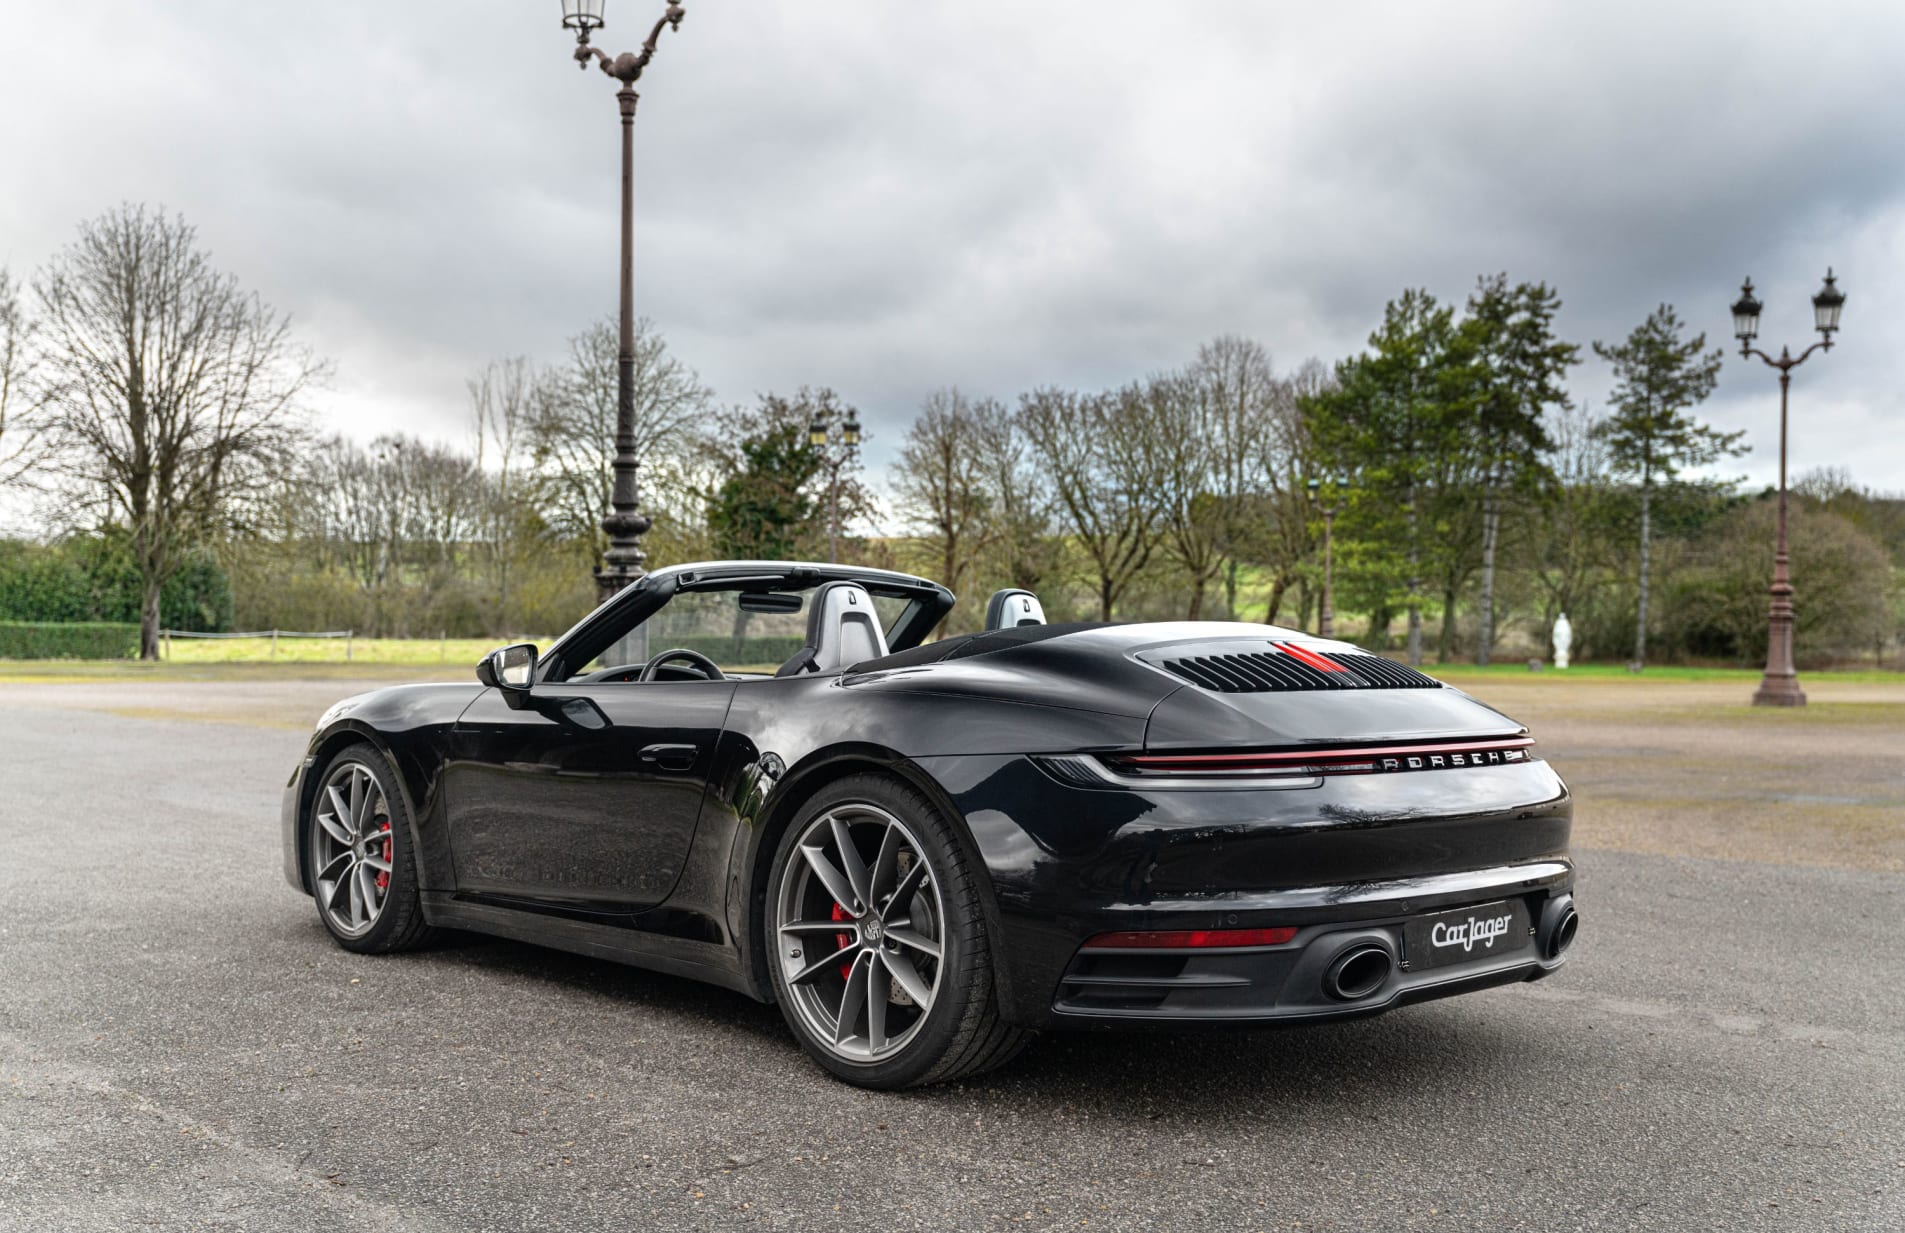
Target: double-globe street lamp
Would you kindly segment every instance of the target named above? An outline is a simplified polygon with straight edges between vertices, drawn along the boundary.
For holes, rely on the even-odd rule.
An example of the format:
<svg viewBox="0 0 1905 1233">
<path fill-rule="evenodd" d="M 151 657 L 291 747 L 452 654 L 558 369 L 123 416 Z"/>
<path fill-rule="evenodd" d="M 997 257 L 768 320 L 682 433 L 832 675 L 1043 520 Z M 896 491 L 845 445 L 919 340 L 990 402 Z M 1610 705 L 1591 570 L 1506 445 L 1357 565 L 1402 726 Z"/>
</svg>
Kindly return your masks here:
<svg viewBox="0 0 1905 1233">
<path fill-rule="evenodd" d="M 829 563 L 837 562 L 839 476 L 842 469 L 857 451 L 861 443 L 862 430 L 855 411 L 849 410 L 840 425 L 839 441 L 836 448 L 829 449 L 832 426 L 830 418 L 824 414 L 817 414 L 810 426 L 808 439 L 811 447 L 822 452 L 823 462 L 829 472 L 828 501 Z"/>
<path fill-rule="evenodd" d="M 1349 478 L 1346 474 L 1338 473 L 1328 479 L 1328 498 L 1321 497 L 1326 481 L 1312 476 L 1306 484 L 1309 502 L 1323 516 L 1325 529 L 1325 560 L 1318 633 L 1320 637 L 1333 638 L 1333 519 L 1346 505 Z"/>
<path fill-rule="evenodd" d="M 639 96 L 633 87 L 654 55 L 663 28 L 679 28 L 685 10 L 678 3 L 670 3 L 639 51 L 612 57 L 589 45 L 591 33 L 604 27 L 606 0 L 563 0 L 563 27 L 577 32 L 576 62 L 584 72 L 593 58 L 604 73 L 622 83 L 617 93 L 622 125 L 621 162 L 621 234 L 617 411 L 610 510 L 602 524 L 611 541 L 601 567 L 594 571 L 599 600 L 605 601 L 644 575 L 641 536 L 651 527 L 651 520 L 640 513 L 634 415 L 635 332 L 633 307 L 632 128 Z"/>
<path fill-rule="evenodd" d="M 1776 544 L 1769 621 L 1769 648 L 1764 676 L 1752 699 L 1755 705 L 1802 706 L 1807 700 L 1798 683 L 1793 658 L 1794 609 L 1787 540 L 1787 409 L 1791 370 L 1819 350 L 1831 350 L 1845 299 L 1829 267 L 1822 289 L 1812 297 L 1816 329 L 1822 337 L 1795 358 L 1784 345 L 1777 360 L 1751 344 L 1758 333 L 1762 304 L 1755 298 L 1750 278 L 1745 281 L 1740 299 L 1731 306 L 1735 331 L 1743 357 L 1757 356 L 1778 371 L 1781 396 L 1779 472 Z"/>
</svg>

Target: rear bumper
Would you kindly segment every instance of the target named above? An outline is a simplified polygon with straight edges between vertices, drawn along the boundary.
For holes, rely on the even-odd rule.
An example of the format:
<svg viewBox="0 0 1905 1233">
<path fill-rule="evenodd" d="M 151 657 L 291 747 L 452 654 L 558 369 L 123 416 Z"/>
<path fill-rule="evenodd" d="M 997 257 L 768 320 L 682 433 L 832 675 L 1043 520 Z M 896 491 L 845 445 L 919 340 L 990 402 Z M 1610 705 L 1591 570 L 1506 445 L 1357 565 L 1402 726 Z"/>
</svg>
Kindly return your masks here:
<svg viewBox="0 0 1905 1233">
<path fill-rule="evenodd" d="M 1260 1023 L 1327 1020 L 1371 1014 L 1403 1004 L 1547 976 L 1566 962 L 1565 944 L 1557 951 L 1554 934 L 1563 910 L 1572 911 L 1572 867 L 1558 862 L 1419 882 L 1406 898 L 1363 899 L 1353 887 L 1333 888 L 1360 900 L 1361 911 L 1354 918 L 1320 921 L 1300 906 L 1280 915 L 1298 931 L 1289 942 L 1273 946 L 1227 949 L 1076 950 L 1059 981 L 1047 1021 L 1053 1025 L 1103 1026 L 1121 1023 Z M 1520 903 L 1527 912 L 1515 936 L 1501 938 L 1494 953 L 1440 965 L 1412 951 L 1407 922 L 1433 913 L 1485 903 Z M 1360 953 L 1368 971 L 1382 973 L 1370 987 L 1346 994 L 1331 974 Z"/>
</svg>

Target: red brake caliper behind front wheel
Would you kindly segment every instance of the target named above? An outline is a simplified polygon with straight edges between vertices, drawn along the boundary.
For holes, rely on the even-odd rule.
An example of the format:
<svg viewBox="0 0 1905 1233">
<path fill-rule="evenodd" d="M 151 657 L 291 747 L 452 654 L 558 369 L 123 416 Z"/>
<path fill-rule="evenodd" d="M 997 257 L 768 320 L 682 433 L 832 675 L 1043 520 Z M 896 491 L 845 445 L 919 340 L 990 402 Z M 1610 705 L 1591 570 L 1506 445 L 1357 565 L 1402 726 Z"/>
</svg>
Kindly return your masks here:
<svg viewBox="0 0 1905 1233">
<path fill-rule="evenodd" d="M 837 921 L 850 921 L 852 916 L 836 901 L 832 906 L 831 919 Z M 835 935 L 836 949 L 844 949 L 853 943 L 854 937 L 853 933 L 840 933 Z M 840 964 L 839 972 L 843 981 L 849 980 L 851 972 L 851 962 Z"/>
<path fill-rule="evenodd" d="M 386 820 L 381 827 L 381 833 L 384 835 L 382 857 L 387 866 L 393 862 L 393 842 L 390 836 L 391 832 L 391 824 Z M 388 887 L 390 874 L 386 871 L 379 871 L 376 876 L 376 884 L 379 889 L 384 889 Z"/>
</svg>

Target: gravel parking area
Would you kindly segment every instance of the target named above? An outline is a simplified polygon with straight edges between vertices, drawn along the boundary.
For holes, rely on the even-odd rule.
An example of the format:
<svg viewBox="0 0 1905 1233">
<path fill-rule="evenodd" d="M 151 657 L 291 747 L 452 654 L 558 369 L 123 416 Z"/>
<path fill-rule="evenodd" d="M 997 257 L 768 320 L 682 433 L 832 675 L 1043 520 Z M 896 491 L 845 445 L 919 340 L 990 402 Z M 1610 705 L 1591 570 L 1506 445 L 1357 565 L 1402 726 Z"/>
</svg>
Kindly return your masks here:
<svg viewBox="0 0 1905 1233">
<path fill-rule="evenodd" d="M 1353 1023 L 1283 1031 L 1048 1036 L 1005 1071 L 955 1088 L 882 1096 L 838 1085 L 805 1060 L 772 1008 L 688 982 L 508 943 L 471 939 L 411 957 L 363 958 L 338 950 L 278 872 L 276 801 L 312 718 L 350 686 L 333 681 L 0 685 L 0 1064 L 0 1229 L 513 1230 L 830 1229 L 1877 1230 L 1905 1228 L 1905 913 L 1905 692 L 1878 685 L 1805 714 L 1713 713 L 1700 685 L 1634 708 L 1515 683 L 1499 704 L 1528 721 L 1581 797 L 1583 942 L 1561 976 Z"/>
</svg>

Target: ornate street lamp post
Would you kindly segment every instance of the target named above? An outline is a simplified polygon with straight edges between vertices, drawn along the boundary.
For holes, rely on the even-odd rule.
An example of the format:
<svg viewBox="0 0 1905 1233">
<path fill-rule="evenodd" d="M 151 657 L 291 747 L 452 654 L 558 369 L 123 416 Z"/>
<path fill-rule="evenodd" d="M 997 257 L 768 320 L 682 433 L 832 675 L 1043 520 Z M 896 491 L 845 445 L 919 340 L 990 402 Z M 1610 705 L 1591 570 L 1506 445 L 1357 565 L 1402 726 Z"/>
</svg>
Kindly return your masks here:
<svg viewBox="0 0 1905 1233">
<path fill-rule="evenodd" d="M 1822 289 L 1813 298 L 1815 325 L 1822 338 L 1794 358 L 1784 345 L 1777 360 L 1751 344 L 1758 333 L 1762 305 L 1754 296 L 1750 278 L 1745 281 L 1740 299 L 1731 306 L 1735 330 L 1743 357 L 1757 356 L 1778 371 L 1781 396 L 1779 474 L 1776 545 L 1769 620 L 1769 648 L 1764 676 L 1752 699 L 1755 705 L 1802 706 L 1807 700 L 1798 683 L 1793 659 L 1794 603 L 1789 571 L 1787 528 L 1787 415 L 1790 372 L 1816 351 L 1831 349 L 1845 299 L 1829 267 Z"/>
<path fill-rule="evenodd" d="M 837 562 L 838 514 L 838 488 L 840 471 L 857 451 L 861 441 L 861 426 L 854 411 L 849 409 L 840 427 L 839 448 L 829 449 L 831 422 L 824 414 L 817 414 L 809 428 L 809 444 L 817 450 L 824 451 L 823 458 L 829 474 L 828 499 L 829 562 Z"/>
<path fill-rule="evenodd" d="M 583 71 L 593 58 L 604 73 L 622 83 L 617 95 L 622 123 L 620 288 L 617 416 L 610 509 L 602 524 L 611 541 L 602 566 L 594 571 L 600 601 L 605 601 L 644 575 L 641 536 L 651 527 L 651 520 L 640 513 L 634 416 L 634 330 L 632 252 L 632 127 L 639 97 L 634 87 L 654 54 L 663 28 L 679 28 L 685 9 L 671 2 L 638 52 L 611 57 L 588 43 L 593 31 L 603 28 L 606 0 L 563 0 L 563 27 L 578 32 L 574 58 Z"/>
<path fill-rule="evenodd" d="M 1333 519 L 1345 507 L 1348 476 L 1340 473 L 1329 479 L 1329 499 L 1325 501 L 1318 499 L 1324 482 L 1314 477 L 1307 481 L 1308 499 L 1322 516 L 1325 524 L 1325 566 L 1319 620 L 1319 636 L 1327 638 L 1333 637 Z"/>
</svg>

